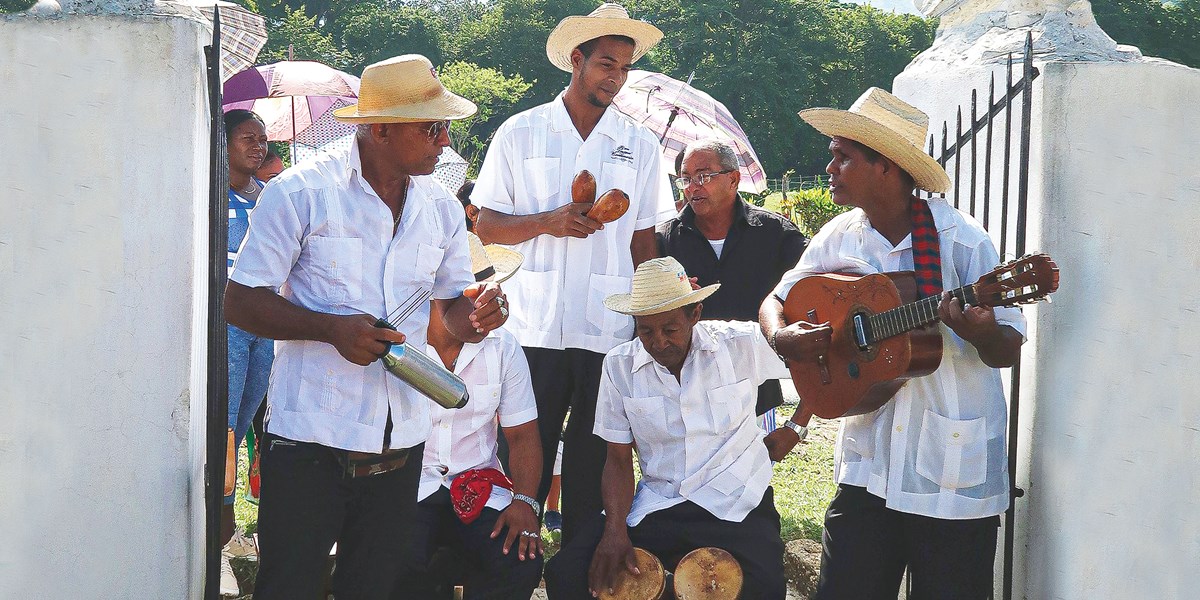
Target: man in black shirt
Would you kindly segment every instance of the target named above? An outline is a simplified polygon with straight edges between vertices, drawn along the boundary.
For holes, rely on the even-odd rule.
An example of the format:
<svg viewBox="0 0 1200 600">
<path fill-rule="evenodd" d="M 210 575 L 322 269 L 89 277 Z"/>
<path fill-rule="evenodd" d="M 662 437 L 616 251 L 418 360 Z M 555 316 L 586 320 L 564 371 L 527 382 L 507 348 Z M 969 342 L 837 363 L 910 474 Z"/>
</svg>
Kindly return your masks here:
<svg viewBox="0 0 1200 600">
<path fill-rule="evenodd" d="M 739 197 L 737 191 L 741 176 L 735 151 L 726 143 L 714 140 L 703 140 L 690 145 L 683 151 L 683 161 L 676 184 L 683 192 L 686 204 L 678 216 L 659 225 L 656 234 L 660 255 L 675 257 L 690 275 L 697 277 L 700 287 L 720 282 L 722 287 L 704 302 L 703 319 L 757 321 L 759 307 L 786 271 L 794 266 L 808 243 L 794 224 L 781 215 L 752 206 Z M 782 404 L 782 393 L 778 380 L 770 380 L 759 387 L 757 414 L 762 414 Z"/>
</svg>

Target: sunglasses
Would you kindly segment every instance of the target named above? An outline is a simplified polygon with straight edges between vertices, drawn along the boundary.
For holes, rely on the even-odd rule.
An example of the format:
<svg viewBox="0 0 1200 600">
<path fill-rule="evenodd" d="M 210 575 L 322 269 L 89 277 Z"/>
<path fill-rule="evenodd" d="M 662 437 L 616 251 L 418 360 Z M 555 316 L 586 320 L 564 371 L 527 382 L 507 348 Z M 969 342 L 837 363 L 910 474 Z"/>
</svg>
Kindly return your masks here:
<svg viewBox="0 0 1200 600">
<path fill-rule="evenodd" d="M 444 131 L 448 135 L 450 130 L 451 122 L 449 119 L 444 121 L 438 121 L 431 123 L 427 130 L 427 136 L 429 141 L 433 141 L 439 138 Z"/>
<path fill-rule="evenodd" d="M 721 171 L 706 173 L 700 173 L 693 177 L 682 176 L 677 178 L 674 183 L 679 190 L 684 190 L 693 183 L 699 186 L 703 186 L 710 182 L 714 177 L 718 175 L 730 173 L 737 169 L 727 169 Z"/>
</svg>

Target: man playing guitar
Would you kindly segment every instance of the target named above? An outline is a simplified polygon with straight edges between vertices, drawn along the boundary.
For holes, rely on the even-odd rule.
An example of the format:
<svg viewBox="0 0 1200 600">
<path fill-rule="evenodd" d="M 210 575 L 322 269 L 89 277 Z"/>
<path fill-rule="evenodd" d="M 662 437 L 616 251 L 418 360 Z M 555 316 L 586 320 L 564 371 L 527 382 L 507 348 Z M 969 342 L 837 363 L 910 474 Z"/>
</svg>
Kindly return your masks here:
<svg viewBox="0 0 1200 600">
<path fill-rule="evenodd" d="M 844 418 L 838 438 L 835 477 L 839 489 L 827 512 L 817 598 L 895 599 L 906 566 L 916 598 L 983 599 L 991 593 L 999 515 L 1010 505 L 1005 435 L 1007 408 L 998 368 L 1014 365 L 1024 340 L 1025 321 L 1018 309 L 972 306 L 943 292 L 975 281 L 1000 261 L 987 232 L 972 218 L 939 199 L 924 201 L 914 195 L 914 188 L 943 193 L 951 181 L 943 168 L 921 150 L 929 117 L 885 91 L 871 88 L 847 111 L 823 108 L 801 111 L 800 117 L 831 138 L 830 187 L 834 203 L 856 208 L 835 218 L 813 238 L 807 251 L 761 306 L 760 323 L 764 334 L 784 360 L 825 364 L 835 323 L 800 321 L 786 324 L 783 301 L 799 279 L 815 274 L 914 271 L 921 296 L 941 295 L 937 310 L 943 353 L 939 367 L 927 376 L 912 378 L 880 409 Z M 784 455 L 800 440 L 795 428 L 780 428 L 766 439 L 774 460 Z"/>
</svg>

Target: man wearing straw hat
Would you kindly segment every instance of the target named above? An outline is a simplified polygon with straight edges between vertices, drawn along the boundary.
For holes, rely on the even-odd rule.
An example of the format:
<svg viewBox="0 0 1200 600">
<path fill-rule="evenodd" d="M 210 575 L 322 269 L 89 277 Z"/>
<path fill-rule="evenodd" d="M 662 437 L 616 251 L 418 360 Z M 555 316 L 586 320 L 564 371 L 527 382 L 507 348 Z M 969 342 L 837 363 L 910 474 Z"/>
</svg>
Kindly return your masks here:
<svg viewBox="0 0 1200 600">
<path fill-rule="evenodd" d="M 413 546 L 413 556 L 406 561 L 391 597 L 395 600 L 447 597 L 455 567 L 467 564 L 466 599 L 528 600 L 542 577 L 540 525 L 534 496 L 541 476 L 542 462 L 536 407 L 526 359 L 514 337 L 503 329 L 494 330 L 479 343 L 466 343 L 454 337 L 436 312 L 430 319 L 427 355 L 438 358 L 467 385 L 471 401 L 459 410 L 433 406 L 433 430 L 424 448 L 415 526 L 406 534 Z M 468 234 L 475 281 L 503 282 L 517 272 L 523 259 L 519 253 L 497 245 L 484 246 L 474 234 Z M 505 473 L 497 455 L 497 420 L 508 443 L 510 471 Z M 442 565 L 431 564 L 431 559 L 447 546 L 452 551 L 440 553 Z"/>
<path fill-rule="evenodd" d="M 943 291 L 973 283 L 1000 261 L 987 232 L 972 218 L 939 199 L 922 200 L 913 189 L 945 193 L 951 181 L 942 166 L 921 150 L 929 121 L 924 113 L 883 90 L 871 87 L 848 111 L 820 108 L 801 111 L 801 118 L 831 138 L 830 187 L 834 202 L 856 208 L 833 219 L 813 239 L 804 255 L 762 306 L 760 320 L 764 333 L 783 358 L 799 361 L 820 361 L 829 348 L 830 324 L 800 322 L 785 326 L 781 304 L 796 281 L 807 275 L 832 272 L 855 273 L 914 271 L 922 296 L 941 295 L 939 313 L 944 350 L 939 368 L 929 376 L 912 379 L 885 405 L 872 413 L 844 418 L 838 440 L 835 476 L 839 487 L 826 515 L 818 598 L 894 599 L 907 566 L 915 598 L 983 599 L 991 595 L 999 516 L 1010 505 L 1005 438 L 1007 410 L 998 368 L 1014 365 L 1024 339 L 1025 321 L 1018 309 L 962 305 Z M 795 444 L 794 433 L 784 428 L 773 433 L 779 443 Z"/>
<path fill-rule="evenodd" d="M 604 302 L 611 310 L 635 317 L 637 338 L 612 349 L 605 358 L 594 432 L 608 443 L 602 478 L 604 516 L 597 515 L 550 561 L 545 572 L 550 600 L 582 599 L 611 586 L 620 569 L 634 570 L 634 545 L 656 555 L 669 571 L 686 553 L 701 547 L 719 547 L 732 554 L 744 572 L 741 600 L 782 600 L 786 593 L 780 523 L 769 484 L 773 469 L 755 414 L 757 386 L 767 379 L 783 377 L 788 373 L 753 322 L 700 321 L 703 301 L 720 287 L 720 283 L 693 290 L 686 272 L 673 257 L 648 260 L 637 268 L 630 293 L 611 295 Z M 635 492 L 632 453 L 636 445 L 642 479 Z"/>
<path fill-rule="evenodd" d="M 654 226 L 674 214 L 668 181 L 660 165 L 660 150 L 655 136 L 611 107 L 613 98 L 624 84 L 628 68 L 662 38 L 662 33 L 650 24 L 630 18 L 621 5 L 606 3 L 588 15 L 567 17 L 550 33 L 546 51 L 552 63 L 571 74 L 570 86 L 554 100 L 508 119 L 496 132 L 480 171 L 471 200 L 481 209 L 476 230 L 485 242 L 509 245 L 526 256 L 523 269 L 505 286 L 512 299 L 512 319 L 507 327 L 526 350 L 536 393 L 545 472 L 550 473 L 566 412 L 572 412 L 563 438 L 562 487 L 563 540 L 570 540 L 572 527 L 583 517 L 599 512 L 599 475 L 604 459 L 604 443 L 591 433 L 603 354 L 633 336 L 632 319 L 604 310 L 605 295 L 627 291 L 635 265 L 656 255 Z M 616 187 L 631 198 L 627 213 L 604 225 L 586 216 L 590 202 L 572 202 L 572 180 L 583 169 L 594 175 L 599 193 Z M 544 478 L 537 497 L 544 502 L 549 489 L 549 478 Z"/>
<path fill-rule="evenodd" d="M 332 545 L 337 542 L 337 567 L 332 586 L 338 599 L 387 599 L 401 563 L 416 499 L 422 445 L 430 432 L 430 401 L 375 362 L 391 345 L 406 341 L 423 348 L 431 308 L 439 312 L 452 335 L 463 342 L 478 342 L 506 320 L 505 299 L 496 283 L 476 283 L 471 272 L 461 205 L 429 176 L 448 141 L 449 120 L 471 116 L 477 107 L 443 88 L 427 58 L 409 54 L 369 65 L 363 73 L 358 105 L 336 111 L 337 119 L 361 125 L 350 149 L 322 155 L 280 174 L 262 194 L 226 289 L 226 312 L 229 323 L 277 342 L 268 392 L 269 405 L 261 464 L 261 495 L 258 528 L 261 555 L 255 598 L 289 600 L 316 596 Z M 380 317 L 388 318 L 399 331 L 376 325 Z"/>
</svg>

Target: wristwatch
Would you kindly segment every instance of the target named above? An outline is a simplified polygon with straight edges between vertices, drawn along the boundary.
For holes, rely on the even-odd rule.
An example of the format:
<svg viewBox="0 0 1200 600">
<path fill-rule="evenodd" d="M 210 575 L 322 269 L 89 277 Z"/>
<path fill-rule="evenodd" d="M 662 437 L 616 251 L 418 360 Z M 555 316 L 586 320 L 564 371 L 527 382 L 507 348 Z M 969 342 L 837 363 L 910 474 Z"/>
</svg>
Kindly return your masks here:
<svg viewBox="0 0 1200 600">
<path fill-rule="evenodd" d="M 513 493 L 513 499 L 524 502 L 530 506 L 533 510 L 536 517 L 541 515 L 541 508 L 539 503 L 536 499 L 520 493 Z"/>
<path fill-rule="evenodd" d="M 789 419 L 783 422 L 783 426 L 788 428 L 795 432 L 798 436 L 800 441 L 802 441 L 808 436 L 808 427 L 800 425 Z"/>
</svg>

